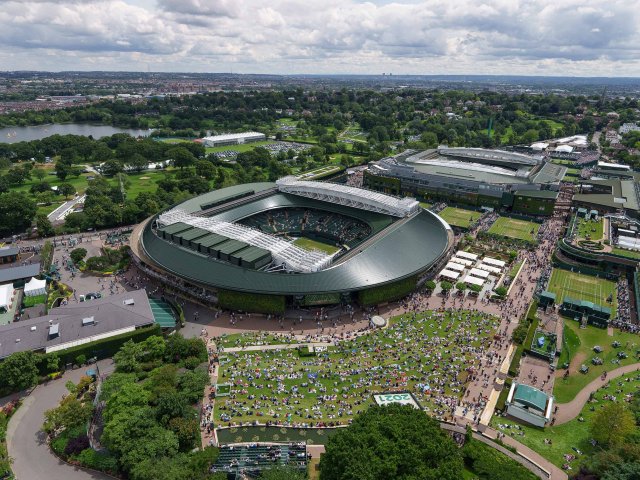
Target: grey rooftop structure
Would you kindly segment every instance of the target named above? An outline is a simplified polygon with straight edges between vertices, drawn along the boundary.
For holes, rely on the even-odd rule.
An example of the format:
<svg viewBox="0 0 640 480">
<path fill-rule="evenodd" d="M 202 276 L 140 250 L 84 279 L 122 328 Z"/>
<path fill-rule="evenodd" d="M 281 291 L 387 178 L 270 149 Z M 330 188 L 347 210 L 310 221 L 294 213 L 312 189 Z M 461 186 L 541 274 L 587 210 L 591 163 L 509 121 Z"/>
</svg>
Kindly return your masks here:
<svg viewBox="0 0 640 480">
<path fill-rule="evenodd" d="M 42 351 L 46 353 L 58 351 L 128 332 L 154 324 L 154 317 L 145 289 L 140 289 L 89 301 L 53 308 L 44 316 L 0 326 L 0 358 L 4 358 L 14 353 L 22 351 Z"/>
<path fill-rule="evenodd" d="M 22 280 L 28 279 L 32 277 L 37 276 L 40 272 L 40 266 L 39 262 L 34 264 L 31 264 L 11 267 L 7 268 L 0 268 L 0 284 Z"/>
</svg>

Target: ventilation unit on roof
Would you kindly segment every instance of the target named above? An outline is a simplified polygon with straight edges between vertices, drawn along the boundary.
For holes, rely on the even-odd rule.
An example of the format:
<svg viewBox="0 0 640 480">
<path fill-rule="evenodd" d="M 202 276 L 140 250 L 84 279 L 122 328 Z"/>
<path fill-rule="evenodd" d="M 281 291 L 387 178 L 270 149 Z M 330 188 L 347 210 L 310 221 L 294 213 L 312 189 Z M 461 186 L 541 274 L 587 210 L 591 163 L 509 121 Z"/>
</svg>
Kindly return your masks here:
<svg viewBox="0 0 640 480">
<path fill-rule="evenodd" d="M 17 338 L 16 341 L 16 343 L 19 343 L 20 342 L 20 338 Z"/>
<path fill-rule="evenodd" d="M 131 306 L 135 304 L 135 302 L 133 298 L 131 298 L 123 301 L 123 304 L 129 306 Z"/>
<path fill-rule="evenodd" d="M 59 336 L 59 324 L 51 324 L 49 328 L 49 339 L 53 339 Z"/>
<path fill-rule="evenodd" d="M 32 326 L 30 329 L 31 332 L 36 331 L 36 326 Z"/>
<path fill-rule="evenodd" d="M 93 316 L 91 317 L 83 318 L 82 321 L 82 326 L 94 325 L 95 323 L 94 317 Z"/>
</svg>

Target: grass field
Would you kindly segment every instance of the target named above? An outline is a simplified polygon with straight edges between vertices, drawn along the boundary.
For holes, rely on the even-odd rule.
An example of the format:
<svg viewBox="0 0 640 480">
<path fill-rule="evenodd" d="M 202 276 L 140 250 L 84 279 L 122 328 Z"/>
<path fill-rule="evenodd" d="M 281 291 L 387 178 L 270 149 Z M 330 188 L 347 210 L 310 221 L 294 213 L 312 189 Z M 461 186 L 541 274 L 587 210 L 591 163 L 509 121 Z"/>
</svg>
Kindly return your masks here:
<svg viewBox="0 0 640 480">
<path fill-rule="evenodd" d="M 207 154 L 212 153 L 226 151 L 235 151 L 240 153 L 250 151 L 259 146 L 264 146 L 275 142 L 267 139 L 266 141 L 254 142 L 245 144 L 237 145 L 231 145 L 215 147 L 206 147 L 205 150 Z"/>
<path fill-rule="evenodd" d="M 313 250 L 315 249 L 320 250 L 329 254 L 332 254 L 341 249 L 333 245 L 321 242 L 304 237 L 300 237 L 294 241 L 294 244 L 298 246 L 307 250 Z"/>
<path fill-rule="evenodd" d="M 535 241 L 537 233 L 540 227 L 540 224 L 524 220 L 506 217 L 499 217 L 489 229 L 488 233 L 531 242 Z"/>
<path fill-rule="evenodd" d="M 640 342 L 640 338 L 635 334 L 620 331 L 615 328 L 613 336 L 609 336 L 607 330 L 589 325 L 584 329 L 580 328 L 578 323 L 572 320 L 565 320 L 565 329 L 572 332 L 567 338 L 574 350 L 571 354 L 571 359 L 573 363 L 570 368 L 570 374 L 567 379 L 561 378 L 565 370 L 560 369 L 555 380 L 553 393 L 558 403 L 565 403 L 571 401 L 581 389 L 598 377 L 605 371 L 610 371 L 619 367 L 637 362 L 636 351 Z M 597 356 L 603 360 L 603 365 L 593 365 L 590 360 Z M 581 364 L 589 365 L 589 370 L 585 375 L 578 371 Z M 617 359 L 618 351 L 623 351 L 629 355 L 626 359 Z M 593 348 L 597 345 L 604 350 L 600 353 L 595 353 Z M 615 348 L 611 345 L 615 341 L 620 342 L 621 347 Z"/>
<path fill-rule="evenodd" d="M 300 356 L 295 349 L 252 351 L 229 353 L 221 364 L 218 383 L 232 383 L 231 397 L 220 397 L 216 402 L 214 419 L 216 423 L 258 421 L 262 423 L 276 418 L 282 421 L 314 423 L 320 421 L 329 421 L 345 424 L 355 415 L 372 405 L 372 393 L 395 391 L 411 391 L 426 411 L 435 416 L 444 416 L 450 409 L 440 402 L 445 398 L 452 402 L 464 393 L 468 377 L 467 369 L 477 368 L 481 357 L 478 353 L 488 345 L 499 323 L 495 317 L 464 311 L 439 313 L 430 311 L 418 315 L 392 318 L 389 327 L 341 344 L 315 356 Z M 228 420 L 222 420 L 222 414 L 230 415 Z"/>
<path fill-rule="evenodd" d="M 567 270 L 554 268 L 548 285 L 547 290 L 556 294 L 556 303 L 561 304 L 565 296 L 575 299 L 589 301 L 602 306 L 606 306 L 612 308 L 611 318 L 615 318 L 617 304 L 616 287 L 615 282 L 597 277 L 571 272 Z M 612 298 L 611 304 L 606 300 L 610 297 Z"/>
<path fill-rule="evenodd" d="M 27 308 L 40 304 L 45 304 L 47 299 L 47 295 L 45 294 L 41 294 L 43 295 L 31 296 L 24 296 L 23 299 L 23 303 L 25 308 Z"/>
<path fill-rule="evenodd" d="M 427 209 L 431 207 L 432 205 L 432 204 L 425 202 L 419 202 L 419 204 L 422 208 Z"/>
<path fill-rule="evenodd" d="M 447 207 L 437 214 L 451 225 L 463 228 L 467 228 L 481 216 L 480 212 L 469 210 L 452 207 Z"/>
<path fill-rule="evenodd" d="M 562 367 L 565 363 L 569 364 L 571 360 L 577 353 L 580 347 L 581 343 L 580 339 L 573 328 L 571 328 L 565 323 L 563 330 L 563 341 L 561 347 L 561 353 L 557 364 Z M 565 321 L 569 323 L 569 320 Z"/>
<path fill-rule="evenodd" d="M 572 454 L 578 457 L 571 463 L 572 471 L 578 473 L 580 464 L 595 452 L 595 448 L 589 442 L 590 436 L 589 432 L 593 418 L 600 406 L 612 400 L 606 400 L 604 396 L 611 395 L 616 397 L 617 401 L 624 401 L 624 397 L 637 391 L 640 386 L 640 376 L 634 374 L 611 381 L 608 386 L 602 388 L 594 393 L 595 403 L 587 403 L 580 414 L 584 421 L 580 422 L 577 418 L 564 424 L 555 426 L 548 426 L 543 429 L 522 424 L 518 430 L 513 427 L 518 423 L 502 417 L 494 416 L 491 422 L 493 427 L 508 435 L 537 452 L 559 467 L 566 463 L 563 454 Z M 582 451 L 583 455 L 577 455 L 573 448 L 577 448 Z M 545 444 L 544 439 L 552 439 L 552 444 Z M 625 381 L 627 377 L 629 381 Z"/>
<path fill-rule="evenodd" d="M 603 236 L 603 220 L 601 217 L 598 221 L 589 220 L 585 220 L 584 218 L 580 218 L 577 226 L 578 232 L 578 237 L 585 239 L 589 236 L 589 239 L 595 241 L 601 240 Z"/>
</svg>

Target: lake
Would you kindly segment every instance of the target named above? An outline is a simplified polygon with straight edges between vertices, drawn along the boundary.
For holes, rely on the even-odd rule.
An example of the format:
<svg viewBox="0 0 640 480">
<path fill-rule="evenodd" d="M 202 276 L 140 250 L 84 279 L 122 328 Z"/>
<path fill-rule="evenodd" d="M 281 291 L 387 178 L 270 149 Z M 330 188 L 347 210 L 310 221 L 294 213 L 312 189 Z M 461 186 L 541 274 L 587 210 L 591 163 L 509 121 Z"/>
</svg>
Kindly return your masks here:
<svg viewBox="0 0 640 480">
<path fill-rule="evenodd" d="M 90 135 L 97 139 L 119 133 L 127 133 L 134 137 L 141 136 L 148 136 L 151 130 L 129 129 L 119 128 L 106 125 L 78 124 L 51 124 L 45 125 L 19 127 L 12 127 L 0 128 L 0 143 L 14 143 L 22 141 L 26 141 L 39 140 L 52 135 L 58 134 L 63 135 L 70 134 L 88 136 Z"/>
</svg>

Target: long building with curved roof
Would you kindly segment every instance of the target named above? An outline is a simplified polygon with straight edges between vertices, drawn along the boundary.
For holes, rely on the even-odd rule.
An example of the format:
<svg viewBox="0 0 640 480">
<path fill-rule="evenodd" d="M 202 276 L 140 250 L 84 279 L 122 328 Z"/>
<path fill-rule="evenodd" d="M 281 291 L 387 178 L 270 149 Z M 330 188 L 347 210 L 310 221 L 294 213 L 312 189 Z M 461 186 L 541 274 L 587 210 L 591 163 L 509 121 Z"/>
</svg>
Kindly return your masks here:
<svg viewBox="0 0 640 480">
<path fill-rule="evenodd" d="M 225 188 L 196 197 L 149 219 L 137 227 L 132 238 L 132 252 L 141 266 L 192 291 L 199 289 L 218 301 L 222 307 L 237 308 L 239 303 L 246 302 L 244 310 L 282 311 L 288 305 L 302 306 L 356 301 L 366 304 L 376 303 L 405 295 L 415 288 L 418 281 L 439 267 L 453 243 L 452 229 L 438 216 L 407 201 L 375 192 L 322 183 L 303 182 L 303 190 L 324 193 L 311 198 L 305 194 L 280 191 L 275 183 L 254 183 Z M 331 253 L 303 249 L 295 240 L 303 237 L 331 244 L 335 250 Z M 359 203 L 375 202 L 375 210 L 382 204 L 405 207 L 404 215 L 397 210 L 399 216 L 356 207 Z M 278 308 L 260 308 L 253 305 L 268 297 Z M 335 195 L 348 194 L 348 202 L 341 204 L 335 201 Z"/>
</svg>

